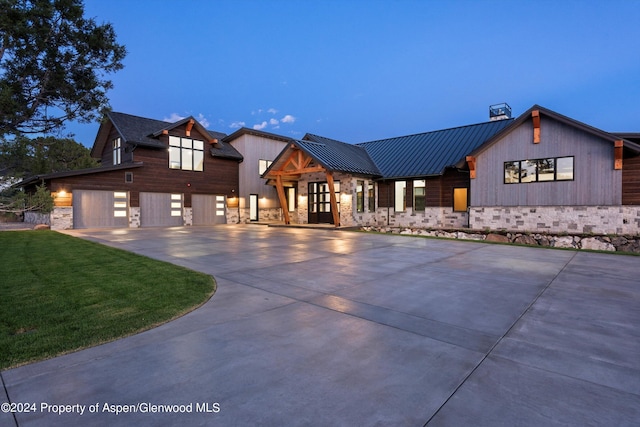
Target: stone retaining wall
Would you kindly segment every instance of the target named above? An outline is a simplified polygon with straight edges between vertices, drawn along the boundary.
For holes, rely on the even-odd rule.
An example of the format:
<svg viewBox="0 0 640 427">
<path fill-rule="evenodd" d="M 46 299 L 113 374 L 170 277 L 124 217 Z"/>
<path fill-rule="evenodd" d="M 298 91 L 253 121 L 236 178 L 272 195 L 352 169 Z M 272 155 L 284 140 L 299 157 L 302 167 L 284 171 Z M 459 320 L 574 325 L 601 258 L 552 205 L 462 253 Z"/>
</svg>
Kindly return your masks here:
<svg viewBox="0 0 640 427">
<path fill-rule="evenodd" d="M 364 231 L 372 231 L 408 235 L 416 235 L 445 238 L 521 244 L 535 246 L 578 249 L 583 250 L 596 250 L 640 253 L 640 236 L 636 235 L 615 236 L 584 234 L 525 233 L 514 231 L 498 233 L 480 230 L 431 229 L 417 228 L 374 227 L 360 227 Z"/>
</svg>

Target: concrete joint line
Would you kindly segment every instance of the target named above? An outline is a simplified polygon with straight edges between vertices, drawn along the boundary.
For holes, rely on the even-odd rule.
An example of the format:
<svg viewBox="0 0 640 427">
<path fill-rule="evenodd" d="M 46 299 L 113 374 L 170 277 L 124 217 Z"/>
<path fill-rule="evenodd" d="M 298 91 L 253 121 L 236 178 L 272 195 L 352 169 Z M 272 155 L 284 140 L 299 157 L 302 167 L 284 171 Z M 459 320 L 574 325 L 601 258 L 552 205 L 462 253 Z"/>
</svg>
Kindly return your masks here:
<svg viewBox="0 0 640 427">
<path fill-rule="evenodd" d="M 466 375 L 455 389 L 425 423 L 423 427 L 426 427 L 462 386 L 484 362 L 491 354 L 494 350 L 531 308 L 573 260 L 578 253 L 576 250 L 572 256 L 557 273 L 535 297 L 506 331 L 496 342 L 472 370 Z"/>
<path fill-rule="evenodd" d="M 2 373 L 2 371 L 0 371 L 0 381 L 2 384 L 2 388 L 7 399 L 7 403 L 11 403 L 11 401 Z M 15 412 L 12 412 L 12 416 L 14 423 L 16 427 L 19 425 L 18 424 Z"/>
</svg>

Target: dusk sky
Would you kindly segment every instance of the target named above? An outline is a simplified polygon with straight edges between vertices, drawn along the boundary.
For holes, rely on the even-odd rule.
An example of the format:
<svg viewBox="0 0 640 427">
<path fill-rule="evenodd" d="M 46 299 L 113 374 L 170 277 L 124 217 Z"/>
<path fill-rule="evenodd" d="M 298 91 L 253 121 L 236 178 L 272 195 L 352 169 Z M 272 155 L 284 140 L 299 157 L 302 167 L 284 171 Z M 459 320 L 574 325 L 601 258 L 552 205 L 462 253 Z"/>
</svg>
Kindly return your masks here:
<svg viewBox="0 0 640 427">
<path fill-rule="evenodd" d="M 173 120 L 192 115 L 210 129 L 230 134 L 241 125 L 299 139 L 307 132 L 353 143 L 430 131 L 488 121 L 488 105 L 507 101 L 516 117 L 535 104 L 607 131 L 640 131 L 640 0 L 588 1 L 364 1 L 354 0 L 332 1 L 297 0 L 249 1 L 85 0 L 85 16 L 113 24 L 119 40 L 128 50 L 124 69 L 113 75 L 114 89 L 109 92 L 112 110 L 162 120 Z M 99 126 L 70 124 L 67 128 L 79 142 L 91 147 Z"/>
</svg>

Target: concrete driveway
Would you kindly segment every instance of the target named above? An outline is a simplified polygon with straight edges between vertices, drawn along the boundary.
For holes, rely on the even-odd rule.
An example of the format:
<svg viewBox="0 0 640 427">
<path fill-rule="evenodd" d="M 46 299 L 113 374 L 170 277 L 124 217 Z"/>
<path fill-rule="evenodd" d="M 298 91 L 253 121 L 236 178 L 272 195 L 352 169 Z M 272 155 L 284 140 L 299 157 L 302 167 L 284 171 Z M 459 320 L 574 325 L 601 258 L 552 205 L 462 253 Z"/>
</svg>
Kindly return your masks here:
<svg viewBox="0 0 640 427">
<path fill-rule="evenodd" d="M 75 231 L 71 234 L 212 274 L 218 280 L 218 291 L 206 305 L 182 318 L 147 332 L 80 352 L 2 372 L 1 401 L 32 405 L 29 413 L 0 414 L 0 425 L 39 426 L 97 425 L 334 426 L 521 426 L 588 425 L 611 426 L 637 425 L 640 416 L 640 258 L 339 231 L 245 226 Z"/>
</svg>

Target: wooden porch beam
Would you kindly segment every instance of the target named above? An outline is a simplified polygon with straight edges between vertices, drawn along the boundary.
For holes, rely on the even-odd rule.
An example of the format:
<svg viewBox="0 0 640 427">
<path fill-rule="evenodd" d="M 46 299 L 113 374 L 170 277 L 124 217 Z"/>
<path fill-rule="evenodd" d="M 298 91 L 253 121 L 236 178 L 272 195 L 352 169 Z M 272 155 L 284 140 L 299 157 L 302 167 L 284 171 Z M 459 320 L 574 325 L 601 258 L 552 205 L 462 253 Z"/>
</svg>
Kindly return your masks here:
<svg viewBox="0 0 640 427">
<path fill-rule="evenodd" d="M 312 166 L 314 167 L 309 167 L 298 169 L 281 170 L 271 171 L 269 175 L 278 176 L 287 176 L 298 175 L 306 173 L 319 172 L 323 172 L 325 171 L 324 167 L 320 166 Z"/>
<path fill-rule="evenodd" d="M 282 180 L 282 176 L 278 175 L 276 179 L 276 189 L 283 213 L 285 224 L 290 225 L 290 218 L 283 184 Z"/>
<path fill-rule="evenodd" d="M 476 158 L 473 156 L 466 156 L 466 161 L 469 167 L 470 173 L 470 178 L 475 180 L 476 176 Z"/>
<path fill-rule="evenodd" d="M 533 125 L 533 129 L 534 135 L 533 140 L 534 144 L 536 144 L 540 143 L 540 117 L 539 110 L 533 110 L 532 113 Z"/>
<path fill-rule="evenodd" d="M 614 143 L 614 154 L 615 158 L 614 163 L 614 169 L 617 170 L 622 170 L 623 168 L 623 147 L 624 145 L 623 140 L 616 140 Z"/>
<path fill-rule="evenodd" d="M 329 187 L 330 200 L 331 210 L 335 227 L 340 227 L 340 218 L 338 208 L 337 201 L 335 193 L 333 176 L 330 171 L 326 171 L 326 175 L 327 183 Z"/>
</svg>

